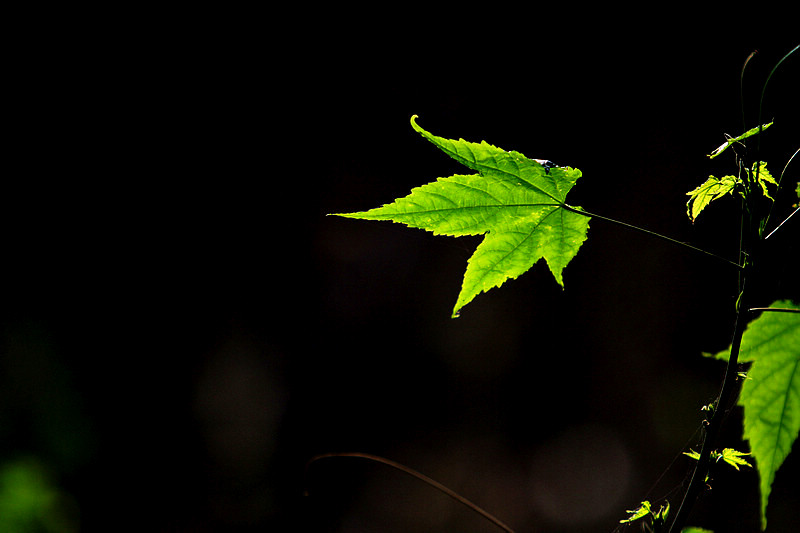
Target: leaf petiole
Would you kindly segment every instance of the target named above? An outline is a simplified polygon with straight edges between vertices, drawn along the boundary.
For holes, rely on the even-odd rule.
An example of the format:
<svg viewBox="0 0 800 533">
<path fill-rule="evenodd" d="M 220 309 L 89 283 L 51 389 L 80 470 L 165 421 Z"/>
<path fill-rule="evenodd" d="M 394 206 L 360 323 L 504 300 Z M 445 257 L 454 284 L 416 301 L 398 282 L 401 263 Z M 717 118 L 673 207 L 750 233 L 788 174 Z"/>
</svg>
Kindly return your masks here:
<svg viewBox="0 0 800 533">
<path fill-rule="evenodd" d="M 562 207 L 569 211 L 589 217 L 592 217 L 652 236 L 689 249 L 720 260 L 725 262 L 742 271 L 744 267 L 735 262 L 701 248 L 696 247 L 690 244 L 669 237 L 650 230 L 611 218 L 589 212 L 581 208 L 579 209 L 563 203 Z"/>
<path fill-rule="evenodd" d="M 765 307 L 755 307 L 748 310 L 751 312 L 759 312 L 763 311 L 772 312 L 795 313 L 800 313 L 800 309 L 792 308 L 787 308 Z"/>
</svg>

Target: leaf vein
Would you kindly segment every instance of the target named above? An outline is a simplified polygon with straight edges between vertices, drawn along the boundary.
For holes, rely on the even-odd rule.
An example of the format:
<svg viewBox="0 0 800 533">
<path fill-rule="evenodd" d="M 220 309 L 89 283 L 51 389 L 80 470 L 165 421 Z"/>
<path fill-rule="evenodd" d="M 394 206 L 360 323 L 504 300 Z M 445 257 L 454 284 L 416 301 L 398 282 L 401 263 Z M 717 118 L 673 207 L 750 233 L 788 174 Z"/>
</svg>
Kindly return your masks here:
<svg viewBox="0 0 800 533">
<path fill-rule="evenodd" d="M 783 397 L 783 404 L 779 421 L 779 429 L 776 433 L 776 442 L 773 448 L 771 457 L 770 468 L 774 475 L 775 470 L 774 465 L 781 461 L 784 458 L 778 459 L 778 455 L 782 430 L 787 430 L 784 421 L 786 417 L 788 408 L 788 402 L 791 391 L 791 384 L 794 380 L 800 367 L 800 361 L 795 360 L 787 386 L 787 393 Z"/>
</svg>

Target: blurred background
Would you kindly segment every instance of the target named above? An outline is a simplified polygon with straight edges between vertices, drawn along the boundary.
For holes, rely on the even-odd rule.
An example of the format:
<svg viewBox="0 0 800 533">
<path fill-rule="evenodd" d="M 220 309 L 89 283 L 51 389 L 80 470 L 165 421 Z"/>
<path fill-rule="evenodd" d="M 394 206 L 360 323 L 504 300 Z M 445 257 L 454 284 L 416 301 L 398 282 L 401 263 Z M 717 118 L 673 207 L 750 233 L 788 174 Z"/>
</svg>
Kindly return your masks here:
<svg viewBox="0 0 800 533">
<path fill-rule="evenodd" d="M 710 162 L 705 155 L 743 128 L 739 89 L 741 66 L 758 49 L 744 82 L 746 126 L 755 126 L 762 81 L 798 38 L 750 19 L 728 24 L 705 21 L 634 19 L 610 12 L 524 15 L 495 5 L 491 11 L 444 17 L 422 10 L 347 11 L 341 7 L 280 15 L 226 11 L 40 13 L 21 19 L 10 52 L 7 162 L 0 192 L 4 273 L 0 295 L 0 531 L 136 531 L 193 532 L 309 531 L 334 533 L 496 531 L 493 525 L 423 483 L 381 465 L 346 458 L 307 463 L 319 453 L 360 452 L 381 455 L 423 472 L 477 503 L 520 532 L 611 532 L 644 499 L 677 505 L 691 463 L 681 452 L 698 443 L 702 406 L 714 400 L 725 366 L 700 356 L 729 345 L 737 277 L 724 263 L 594 220 L 586 244 L 566 270 L 563 291 L 543 264 L 468 305 L 457 320 L 449 319 L 468 259 L 481 239 L 437 237 L 398 225 L 348 220 L 325 215 L 373 208 L 461 168 L 410 129 L 410 116 L 436 135 L 480 141 L 582 169 L 583 176 L 570 195 L 570 203 L 736 258 L 739 225 L 736 201 L 719 201 L 692 226 L 685 213 L 686 194 L 709 176 L 732 173 L 732 156 Z M 694 523 L 721 531 L 756 531 L 759 522 L 755 473 L 720 470 L 696 509 Z M 798 146 L 798 57 L 771 80 L 763 120 L 777 119 L 763 139 L 762 152 L 777 174 Z M 788 254 L 796 253 L 797 223 L 787 226 L 769 251 L 775 275 L 764 291 L 764 306 L 781 297 L 800 297 Z M 772 531 L 785 531 L 797 520 L 799 459 L 791 454 L 774 482 L 769 518 Z M 725 445 L 741 449 L 741 413 L 734 408 L 725 429 Z M 788 215 L 790 197 L 775 212 Z"/>
</svg>

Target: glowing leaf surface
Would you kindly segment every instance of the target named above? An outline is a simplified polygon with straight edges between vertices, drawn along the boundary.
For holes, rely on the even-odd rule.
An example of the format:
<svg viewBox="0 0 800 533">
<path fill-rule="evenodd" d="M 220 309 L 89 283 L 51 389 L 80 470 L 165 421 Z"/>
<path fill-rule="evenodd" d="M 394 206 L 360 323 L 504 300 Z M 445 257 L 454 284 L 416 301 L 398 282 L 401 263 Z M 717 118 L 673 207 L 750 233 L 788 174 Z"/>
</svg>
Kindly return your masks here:
<svg viewBox="0 0 800 533">
<path fill-rule="evenodd" d="M 446 236 L 486 235 L 469 260 L 460 293 L 453 311 L 453 317 L 479 294 L 501 285 L 507 280 L 517 278 L 544 257 L 556 282 L 563 287 L 563 270 L 576 254 L 587 236 L 589 217 L 581 213 L 581 208 L 569 206 L 565 203 L 566 196 L 582 173 L 570 167 L 548 167 L 517 152 L 500 149 L 485 142 L 476 143 L 433 136 L 415 123 L 416 116 L 410 120 L 414 129 L 448 155 L 478 173 L 465 175 L 453 175 L 413 189 L 409 195 L 381 207 L 362 212 L 338 214 L 350 218 L 393 221 Z"/>
<path fill-rule="evenodd" d="M 762 528 L 766 528 L 766 508 L 775 474 L 789 453 L 800 431 L 800 313 L 764 312 L 749 324 L 742 339 L 739 362 L 753 362 L 742 387 L 739 403 L 744 409 L 744 438 L 749 441 L 752 455 L 755 459 L 760 480 Z M 800 309 L 798 305 L 788 301 L 777 301 L 771 307 L 789 309 Z M 731 353 L 727 350 L 714 355 L 717 359 L 727 359 Z"/>
</svg>

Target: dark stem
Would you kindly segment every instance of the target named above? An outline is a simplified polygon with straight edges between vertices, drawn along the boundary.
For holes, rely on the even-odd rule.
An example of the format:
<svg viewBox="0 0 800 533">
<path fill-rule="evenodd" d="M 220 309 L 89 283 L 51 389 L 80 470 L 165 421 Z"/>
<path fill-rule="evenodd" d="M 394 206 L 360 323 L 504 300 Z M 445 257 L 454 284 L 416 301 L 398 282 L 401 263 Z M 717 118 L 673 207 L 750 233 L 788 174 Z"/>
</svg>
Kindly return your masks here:
<svg viewBox="0 0 800 533">
<path fill-rule="evenodd" d="M 679 533 L 685 527 L 689 514 L 706 482 L 706 478 L 710 467 L 710 455 L 714 448 L 729 403 L 737 386 L 738 368 L 738 359 L 742 338 L 751 310 L 746 305 L 745 299 L 747 295 L 743 289 L 740 302 L 740 309 L 737 314 L 731 346 L 731 351 L 722 386 L 715 404 L 713 414 L 707 426 L 699 458 L 697 462 L 690 482 L 676 514 L 669 533 Z"/>
<path fill-rule="evenodd" d="M 467 499 L 445 486 L 429 477 L 406 466 L 383 457 L 364 453 L 354 452 L 348 452 L 346 453 L 332 453 L 319 455 L 311 459 L 306 466 L 306 470 L 316 461 L 327 458 L 342 457 L 347 457 L 364 459 L 389 466 L 420 480 L 443 493 L 482 516 L 499 528 L 509 533 L 516 533 L 512 529 L 497 518 Z"/>
<path fill-rule="evenodd" d="M 701 490 L 705 485 L 710 466 L 710 456 L 716 445 L 718 435 L 735 390 L 738 386 L 738 360 L 743 335 L 751 316 L 751 302 L 757 294 L 759 287 L 753 284 L 759 282 L 755 271 L 762 243 L 759 231 L 759 218 L 755 206 L 751 206 L 743 221 L 740 250 L 745 260 L 743 269 L 740 273 L 740 294 L 737 303 L 737 311 L 732 338 L 730 353 L 724 378 L 712 415 L 707 425 L 700 454 L 689 484 L 668 533 L 680 533 L 684 526 Z"/>
</svg>

